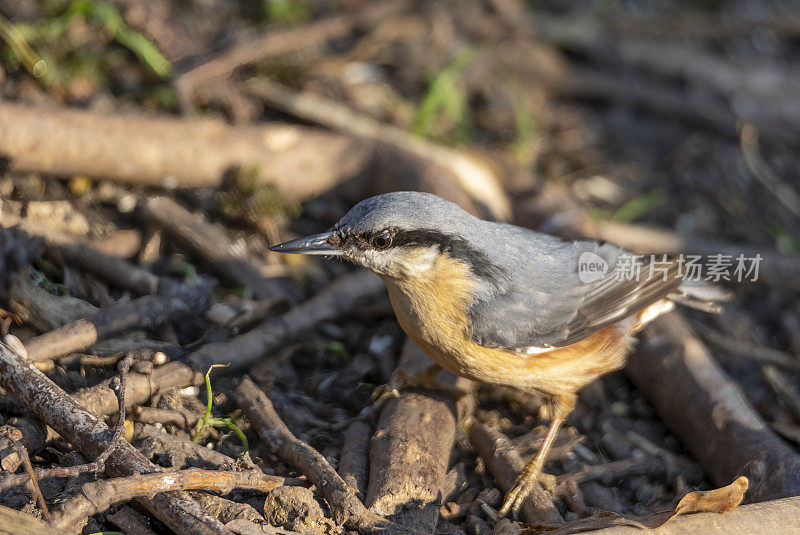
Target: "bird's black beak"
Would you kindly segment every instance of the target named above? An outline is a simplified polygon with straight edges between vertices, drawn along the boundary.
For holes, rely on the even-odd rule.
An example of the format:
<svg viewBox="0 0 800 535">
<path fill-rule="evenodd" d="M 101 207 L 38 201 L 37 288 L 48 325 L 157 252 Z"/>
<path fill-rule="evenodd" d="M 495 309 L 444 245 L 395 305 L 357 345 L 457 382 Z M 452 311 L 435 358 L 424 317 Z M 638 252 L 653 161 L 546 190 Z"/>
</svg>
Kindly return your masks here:
<svg viewBox="0 0 800 535">
<path fill-rule="evenodd" d="M 327 232 L 296 239 L 277 245 L 271 247 L 270 249 L 277 252 L 286 253 L 316 255 L 332 255 L 330 256 L 342 255 L 344 252 L 340 247 L 331 243 L 331 239 L 336 234 L 333 232 Z"/>
</svg>

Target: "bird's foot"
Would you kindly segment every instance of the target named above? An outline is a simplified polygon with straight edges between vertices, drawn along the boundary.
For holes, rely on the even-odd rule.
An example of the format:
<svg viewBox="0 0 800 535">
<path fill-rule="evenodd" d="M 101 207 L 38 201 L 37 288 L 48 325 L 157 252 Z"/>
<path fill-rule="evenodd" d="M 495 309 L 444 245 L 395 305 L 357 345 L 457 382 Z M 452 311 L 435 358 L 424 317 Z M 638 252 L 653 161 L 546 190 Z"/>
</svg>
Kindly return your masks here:
<svg viewBox="0 0 800 535">
<path fill-rule="evenodd" d="M 507 494 L 499 513 L 505 517 L 510 512 L 515 514 L 520 508 L 527 497 L 537 484 L 541 484 L 546 490 L 552 493 L 556 492 L 556 477 L 546 473 L 524 470 L 520 475 L 513 489 Z"/>
<path fill-rule="evenodd" d="M 434 364 L 412 375 L 402 368 L 396 369 L 392 375 L 388 384 L 380 386 L 373 391 L 372 397 L 373 403 L 384 401 L 393 397 L 399 397 L 400 391 L 403 389 L 420 387 L 421 388 L 440 391 L 452 395 L 457 398 L 463 397 L 466 393 L 460 389 L 443 383 L 436 378 L 437 375 L 441 369 L 438 365 Z"/>
</svg>

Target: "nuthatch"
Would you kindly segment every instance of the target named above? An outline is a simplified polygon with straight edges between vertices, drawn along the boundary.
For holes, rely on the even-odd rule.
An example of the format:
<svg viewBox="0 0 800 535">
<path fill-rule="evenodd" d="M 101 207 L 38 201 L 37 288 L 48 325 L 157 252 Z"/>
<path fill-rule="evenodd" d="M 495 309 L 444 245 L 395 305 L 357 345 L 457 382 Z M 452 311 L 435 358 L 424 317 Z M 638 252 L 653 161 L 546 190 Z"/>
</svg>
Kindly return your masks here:
<svg viewBox="0 0 800 535">
<path fill-rule="evenodd" d="M 350 210 L 329 232 L 301 238 L 272 247 L 277 252 L 339 256 L 374 271 L 384 280 L 399 324 L 436 364 L 418 376 L 416 385 L 433 378 L 440 367 L 469 379 L 549 395 L 555 404 L 547 434 L 535 457 L 523 470 L 514 489 L 507 496 L 500 513 L 516 511 L 539 478 L 558 429 L 575 404 L 577 391 L 599 376 L 622 367 L 633 343 L 633 334 L 658 315 L 671 309 L 677 302 L 712 312 L 716 307 L 713 301 L 723 296 L 713 288 L 682 280 L 679 260 L 672 258 L 659 262 L 632 254 L 614 245 L 588 241 L 569 241 L 516 226 L 481 220 L 435 195 L 417 192 L 393 192 L 366 199 Z M 630 276 L 621 276 L 617 268 L 630 263 Z"/>
</svg>

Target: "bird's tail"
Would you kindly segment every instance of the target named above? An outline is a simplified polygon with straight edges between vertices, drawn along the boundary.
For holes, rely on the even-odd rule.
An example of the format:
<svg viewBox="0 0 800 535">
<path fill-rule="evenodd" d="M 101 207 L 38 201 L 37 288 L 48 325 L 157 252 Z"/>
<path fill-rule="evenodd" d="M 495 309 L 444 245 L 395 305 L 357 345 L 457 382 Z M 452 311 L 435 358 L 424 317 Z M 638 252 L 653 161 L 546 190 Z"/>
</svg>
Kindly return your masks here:
<svg viewBox="0 0 800 535">
<path fill-rule="evenodd" d="M 732 295 L 729 291 L 719 286 L 711 284 L 705 281 L 694 281 L 684 280 L 678 288 L 666 297 L 672 301 L 678 304 L 699 310 L 709 313 L 720 313 L 722 310 L 720 303 L 725 302 L 730 300 Z"/>
</svg>

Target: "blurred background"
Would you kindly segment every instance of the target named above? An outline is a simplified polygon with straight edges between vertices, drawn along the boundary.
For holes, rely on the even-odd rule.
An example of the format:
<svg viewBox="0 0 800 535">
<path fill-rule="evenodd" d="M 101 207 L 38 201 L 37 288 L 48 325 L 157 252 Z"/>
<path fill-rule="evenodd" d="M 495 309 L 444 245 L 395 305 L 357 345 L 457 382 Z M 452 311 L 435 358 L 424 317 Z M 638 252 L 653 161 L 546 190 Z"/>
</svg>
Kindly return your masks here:
<svg viewBox="0 0 800 535">
<path fill-rule="evenodd" d="M 208 343 L 223 343 L 322 291 L 353 268 L 341 263 L 269 253 L 269 244 L 328 228 L 359 199 L 390 190 L 421 189 L 442 195 L 481 217 L 508 221 L 566 237 L 586 236 L 611 241 L 644 253 L 657 252 L 762 256 L 756 282 L 722 281 L 736 297 L 720 316 L 686 312 L 688 324 L 787 448 L 800 446 L 800 113 L 800 6 L 797 2 L 462 0 L 424 1 L 0 0 L 0 251 L 0 305 L 4 330 L 25 341 L 56 325 L 25 320 L 26 301 L 13 288 L 17 277 L 53 296 L 77 298 L 103 311 L 149 292 L 98 272 L 93 261 L 63 252 L 78 243 L 156 276 L 186 284 L 203 281 L 215 286 L 207 308 L 168 327 L 147 330 L 124 351 L 150 349 L 180 359 Z M 275 349 L 254 352 L 240 368 L 266 387 L 289 427 L 335 463 L 342 454 L 343 429 L 369 412 L 372 388 L 389 380 L 404 341 L 383 293 L 376 293 Z M 611 476 L 581 484 L 583 506 L 558 498 L 560 514 L 570 521 L 605 511 L 639 516 L 669 509 L 687 490 L 718 485 L 622 371 L 587 389 L 559 441 L 569 445 L 547 468 L 561 475 L 589 465 L 663 455 L 690 469 Z M 497 506 L 500 490 L 463 431 L 454 430 L 455 444 L 445 468 L 458 476 L 434 522 L 442 533 L 491 531 L 496 520 L 476 503 Z M 524 457 L 534 452 L 547 404 L 485 386 L 476 392 L 473 417 L 509 437 Z M 72 358 L 47 370 L 69 392 L 93 385 L 114 369 Z M 220 413 L 236 409 L 224 396 L 239 380 L 220 371 Z M 241 453 L 236 439 L 213 436 L 211 445 L 231 455 Z M 0 495 L 4 504 L 19 508 L 30 500 L 24 490 Z M 51 462 L 69 447 L 62 443 L 40 452 L 36 462 Z M 109 356 L 118 352 L 101 347 L 85 353 Z M 93 526 L 108 525 L 101 514 Z"/>
</svg>

